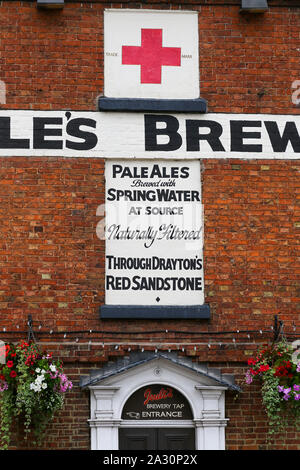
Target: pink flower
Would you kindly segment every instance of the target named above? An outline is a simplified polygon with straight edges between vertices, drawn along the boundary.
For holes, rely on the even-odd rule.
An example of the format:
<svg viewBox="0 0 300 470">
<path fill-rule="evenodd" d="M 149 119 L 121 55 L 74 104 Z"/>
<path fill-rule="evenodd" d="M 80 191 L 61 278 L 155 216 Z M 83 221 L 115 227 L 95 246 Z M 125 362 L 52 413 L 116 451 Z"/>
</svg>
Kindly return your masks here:
<svg viewBox="0 0 300 470">
<path fill-rule="evenodd" d="M 247 371 L 245 376 L 245 380 L 248 385 L 252 383 L 253 379 L 253 378 L 250 372 L 248 371 Z"/>
<path fill-rule="evenodd" d="M 0 381 L 0 392 L 2 392 L 8 389 L 8 385 L 7 382 L 3 381 Z"/>
<path fill-rule="evenodd" d="M 67 389 L 72 389 L 73 384 L 72 383 L 72 382 L 68 380 L 66 375 L 62 373 L 60 375 L 59 373 L 60 383 L 60 392 L 63 393 L 67 391 Z"/>
</svg>

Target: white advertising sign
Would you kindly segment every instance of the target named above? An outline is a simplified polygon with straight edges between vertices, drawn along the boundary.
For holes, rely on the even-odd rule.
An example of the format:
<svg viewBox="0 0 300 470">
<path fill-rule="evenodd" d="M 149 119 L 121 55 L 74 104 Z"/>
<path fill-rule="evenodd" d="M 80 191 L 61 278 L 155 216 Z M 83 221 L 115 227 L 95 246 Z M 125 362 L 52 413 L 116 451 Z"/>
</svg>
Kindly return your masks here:
<svg viewBox="0 0 300 470">
<path fill-rule="evenodd" d="M 200 172 L 200 161 L 129 161 L 124 160 L 114 161 L 106 161 L 105 173 L 106 181 L 106 209 L 105 226 L 106 248 L 106 305 L 202 305 L 204 301 L 203 262 L 202 256 L 203 236 Z"/>
<path fill-rule="evenodd" d="M 123 10 L 106 10 L 104 14 L 104 95 L 108 97 L 145 98 L 161 98 L 186 99 L 199 97 L 199 68 L 198 45 L 198 13 L 189 11 Z"/>
<path fill-rule="evenodd" d="M 204 159 L 208 158 L 269 159 L 300 159 L 300 115 L 234 114 L 212 113 L 202 114 L 167 114 L 135 112 L 131 113 L 117 112 L 45 111 L 0 110 L 0 156 L 43 156 L 109 158 L 168 159 Z"/>
</svg>

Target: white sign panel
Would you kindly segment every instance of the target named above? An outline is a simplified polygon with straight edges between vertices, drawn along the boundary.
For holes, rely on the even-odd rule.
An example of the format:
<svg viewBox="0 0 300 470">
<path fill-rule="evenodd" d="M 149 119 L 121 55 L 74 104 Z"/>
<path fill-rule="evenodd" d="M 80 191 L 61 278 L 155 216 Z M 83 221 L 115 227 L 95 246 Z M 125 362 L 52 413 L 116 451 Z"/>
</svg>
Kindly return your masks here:
<svg viewBox="0 0 300 470">
<path fill-rule="evenodd" d="M 91 112 L 0 110 L 0 156 L 41 156 L 111 158 L 166 159 L 204 159 L 208 158 L 271 159 L 300 159 L 300 115 L 234 114 L 212 113 L 202 114 L 180 114 Z"/>
<path fill-rule="evenodd" d="M 130 161 L 126 160 L 114 161 L 106 161 L 105 175 L 106 179 L 106 212 L 105 225 L 106 247 L 106 305 L 202 305 L 204 301 L 202 248 L 203 244 L 203 231 L 201 197 L 200 161 Z"/>
<path fill-rule="evenodd" d="M 189 11 L 122 10 L 105 10 L 104 17 L 104 93 L 106 97 L 149 98 L 161 98 L 186 99 L 199 97 L 199 69 L 198 46 L 198 13 Z"/>
</svg>

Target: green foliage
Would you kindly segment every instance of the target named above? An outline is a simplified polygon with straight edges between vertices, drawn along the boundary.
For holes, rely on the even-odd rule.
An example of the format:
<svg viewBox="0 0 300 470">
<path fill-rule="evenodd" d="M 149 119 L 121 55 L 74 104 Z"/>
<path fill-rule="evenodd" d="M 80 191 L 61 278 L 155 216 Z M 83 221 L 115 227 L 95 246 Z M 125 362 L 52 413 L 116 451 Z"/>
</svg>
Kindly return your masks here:
<svg viewBox="0 0 300 470">
<path fill-rule="evenodd" d="M 36 345 L 32 343 L 21 342 L 19 345 L 7 344 L 0 352 L 6 359 L 5 365 L 0 366 L 0 416 L 1 420 L 0 433 L 0 443 L 2 449 L 7 449 L 10 443 L 12 422 L 17 418 L 23 422 L 25 439 L 32 430 L 38 444 L 40 443 L 47 425 L 57 411 L 62 408 L 64 401 L 64 393 L 72 388 L 72 384 L 63 372 L 61 362 L 52 360 L 52 354 L 41 353 Z"/>
<path fill-rule="evenodd" d="M 255 380 L 259 380 L 261 384 L 262 401 L 268 418 L 269 428 L 269 437 L 276 433 L 284 431 L 288 425 L 292 425 L 297 428 L 300 428 L 300 364 L 298 357 L 293 362 L 293 349 L 286 341 L 282 341 L 269 346 L 265 345 L 258 352 L 256 356 L 249 359 L 247 364 L 251 367 L 247 370 L 245 380 L 248 385 Z"/>
<path fill-rule="evenodd" d="M 278 393 L 279 379 L 271 372 L 269 371 L 264 374 L 261 391 L 262 391 L 262 400 L 268 417 L 270 429 L 270 434 L 283 429 L 283 423 L 281 413 L 281 409 L 282 399 Z"/>
</svg>

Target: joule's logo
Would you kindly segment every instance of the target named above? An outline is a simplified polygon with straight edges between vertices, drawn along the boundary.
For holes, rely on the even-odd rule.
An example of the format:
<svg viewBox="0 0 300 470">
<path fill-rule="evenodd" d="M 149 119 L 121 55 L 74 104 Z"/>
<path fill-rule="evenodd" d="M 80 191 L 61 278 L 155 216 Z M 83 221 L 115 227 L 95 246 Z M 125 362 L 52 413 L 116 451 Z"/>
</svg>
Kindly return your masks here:
<svg viewBox="0 0 300 470">
<path fill-rule="evenodd" d="M 173 398 L 173 392 L 171 388 L 169 387 L 165 389 L 163 388 L 157 393 L 152 393 L 151 389 L 149 387 L 144 393 L 144 399 L 145 397 L 144 405 L 146 405 L 151 401 L 157 401 L 162 400 L 168 398 Z"/>
<path fill-rule="evenodd" d="M 162 79 L 162 66 L 175 66 L 180 67 L 181 63 L 181 47 L 163 47 L 163 29 L 141 29 L 141 46 L 132 46 L 122 45 L 122 65 L 140 65 L 140 83 L 145 84 L 160 84 Z"/>
</svg>

